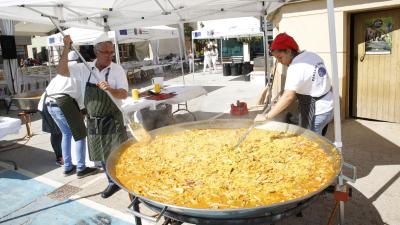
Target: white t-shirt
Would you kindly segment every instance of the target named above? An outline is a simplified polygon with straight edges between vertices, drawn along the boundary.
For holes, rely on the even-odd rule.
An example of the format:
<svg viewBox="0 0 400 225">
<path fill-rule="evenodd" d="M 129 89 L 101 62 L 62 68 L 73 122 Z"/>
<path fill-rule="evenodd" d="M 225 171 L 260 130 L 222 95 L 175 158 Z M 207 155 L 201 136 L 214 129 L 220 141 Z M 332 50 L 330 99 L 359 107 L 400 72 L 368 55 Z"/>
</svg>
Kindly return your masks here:
<svg viewBox="0 0 400 225">
<path fill-rule="evenodd" d="M 80 87 L 81 87 L 81 83 L 80 80 L 72 77 L 68 77 L 57 74 L 51 81 L 47 87 L 46 90 L 48 96 L 53 94 L 62 93 L 67 94 L 71 97 L 75 99 L 78 104 L 79 108 L 82 109 L 84 108 L 84 104 Z M 55 96 L 57 95 L 53 96 L 51 97 L 57 97 Z"/>
<path fill-rule="evenodd" d="M 126 75 L 122 66 L 112 62 L 109 66 L 105 68 L 100 72 L 97 67 L 95 67 L 96 60 L 88 63 L 92 70 L 92 75 L 89 82 L 95 84 L 101 81 L 105 81 L 105 75 L 107 74 L 108 68 L 110 68 L 108 78 L 108 82 L 111 88 L 116 89 L 124 89 L 128 92 L 128 83 Z M 86 83 L 88 81 L 90 73 L 87 67 L 83 63 L 79 63 L 73 65 L 69 67 L 70 72 L 70 76 L 80 80 L 81 84 L 82 95 L 84 96 Z M 115 102 L 120 106 L 123 102 L 119 99 L 114 98 L 114 102 Z M 93 74 L 96 74 L 100 80 L 97 80 Z"/>
<path fill-rule="evenodd" d="M 302 52 L 293 59 L 292 63 L 288 66 L 286 81 L 285 86 L 285 90 L 290 90 L 294 91 L 299 94 L 308 95 L 315 97 L 319 97 L 323 95 L 328 92 L 331 88 L 331 82 L 329 77 L 324 63 L 321 57 L 314 53 L 310 52 Z M 330 92 L 315 103 L 315 115 L 319 115 L 331 111 L 333 108 L 333 96 L 332 92 Z"/>
</svg>

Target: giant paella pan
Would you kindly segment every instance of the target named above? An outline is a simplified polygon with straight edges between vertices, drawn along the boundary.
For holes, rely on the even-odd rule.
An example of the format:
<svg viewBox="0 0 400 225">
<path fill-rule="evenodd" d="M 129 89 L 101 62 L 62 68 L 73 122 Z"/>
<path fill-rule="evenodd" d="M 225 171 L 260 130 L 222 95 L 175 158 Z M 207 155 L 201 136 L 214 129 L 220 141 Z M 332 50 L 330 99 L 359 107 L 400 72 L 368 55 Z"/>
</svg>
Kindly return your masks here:
<svg viewBox="0 0 400 225">
<path fill-rule="evenodd" d="M 129 140 L 116 148 L 107 159 L 107 171 L 111 178 L 122 188 L 154 210 L 182 216 L 221 219 L 230 219 L 263 216 L 271 212 L 278 213 L 313 198 L 327 187 L 332 184 L 339 174 L 343 163 L 341 153 L 326 139 L 313 132 L 294 125 L 271 121 L 257 126 L 237 149 L 232 147 L 240 137 L 253 122 L 249 120 L 215 120 L 184 123 L 161 128 L 150 132 L 153 137 L 152 143 L 143 143 Z"/>
</svg>

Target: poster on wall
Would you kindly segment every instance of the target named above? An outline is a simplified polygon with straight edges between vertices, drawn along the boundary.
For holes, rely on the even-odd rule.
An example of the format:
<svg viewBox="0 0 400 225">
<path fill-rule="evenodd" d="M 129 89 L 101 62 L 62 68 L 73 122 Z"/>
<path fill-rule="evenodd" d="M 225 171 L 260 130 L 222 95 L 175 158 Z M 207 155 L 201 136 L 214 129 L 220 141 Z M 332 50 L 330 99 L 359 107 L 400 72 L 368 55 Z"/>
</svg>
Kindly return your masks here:
<svg viewBox="0 0 400 225">
<path fill-rule="evenodd" d="M 392 47 L 392 32 L 393 28 L 392 17 L 385 17 L 383 18 L 378 18 L 370 19 L 365 22 L 366 27 L 365 36 L 365 54 L 390 54 Z"/>
</svg>

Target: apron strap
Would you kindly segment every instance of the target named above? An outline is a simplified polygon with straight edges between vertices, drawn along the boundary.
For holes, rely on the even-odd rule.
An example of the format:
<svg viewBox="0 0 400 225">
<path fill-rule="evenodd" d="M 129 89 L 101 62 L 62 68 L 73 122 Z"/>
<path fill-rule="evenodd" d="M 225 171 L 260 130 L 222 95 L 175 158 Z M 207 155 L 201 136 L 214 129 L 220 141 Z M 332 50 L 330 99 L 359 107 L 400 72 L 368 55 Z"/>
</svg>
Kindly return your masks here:
<svg viewBox="0 0 400 225">
<path fill-rule="evenodd" d="M 106 74 L 105 75 L 105 81 L 108 82 L 108 79 L 110 71 L 111 68 L 109 67 Z"/>
<path fill-rule="evenodd" d="M 110 71 L 111 68 L 109 66 L 108 69 L 105 75 L 105 81 L 108 82 L 108 79 Z M 87 83 L 90 82 L 91 77 L 92 73 L 92 71 L 93 71 L 95 67 L 93 66 L 90 72 L 89 79 L 88 77 Z"/>
<path fill-rule="evenodd" d="M 94 65 L 91 69 L 87 82 L 88 83 L 89 83 L 91 78 L 92 72 L 94 69 Z"/>
</svg>

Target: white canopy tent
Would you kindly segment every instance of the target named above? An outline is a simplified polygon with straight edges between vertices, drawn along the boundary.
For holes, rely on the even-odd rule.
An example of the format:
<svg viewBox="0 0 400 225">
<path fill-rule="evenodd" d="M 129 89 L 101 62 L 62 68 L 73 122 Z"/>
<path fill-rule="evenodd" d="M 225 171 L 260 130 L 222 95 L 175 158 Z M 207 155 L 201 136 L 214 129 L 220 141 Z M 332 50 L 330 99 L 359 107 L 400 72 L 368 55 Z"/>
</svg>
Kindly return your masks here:
<svg viewBox="0 0 400 225">
<path fill-rule="evenodd" d="M 178 38 L 178 30 L 175 28 L 170 27 L 166 26 L 153 26 L 151 27 L 138 28 L 128 29 L 121 29 L 116 32 L 116 36 L 119 43 L 130 43 L 142 41 L 147 41 L 156 40 L 167 39 Z"/>
<path fill-rule="evenodd" d="M 265 34 L 260 31 L 260 19 L 253 17 L 245 17 L 241 18 L 237 18 L 225 19 L 209 21 L 204 21 L 204 28 L 198 30 L 192 31 L 192 52 L 195 52 L 194 45 L 194 39 L 221 39 L 220 44 L 220 54 L 221 63 L 223 58 L 222 49 L 222 39 L 246 37 L 262 36 Z"/>
<path fill-rule="evenodd" d="M 245 0 L 246 1 L 230 0 L 198 0 L 194 1 L 190 0 L 155 0 L 151 1 L 135 0 L 88 0 L 84 1 L 76 0 L 18 0 L 12 1 L 0 2 L 0 17 L 20 21 L 26 21 L 38 23 L 52 24 L 46 16 L 51 16 L 59 21 L 61 26 L 70 27 L 77 27 L 102 30 L 104 29 L 115 30 L 140 27 L 175 24 L 205 20 L 251 16 L 265 14 L 265 9 L 271 9 L 280 4 L 277 0 L 264 1 L 266 2 Z"/>
<path fill-rule="evenodd" d="M 244 17 L 240 18 L 236 18 L 207 21 L 201 22 L 204 24 L 204 28 L 199 29 L 192 32 L 192 39 L 212 39 L 227 38 L 242 37 L 259 36 L 263 36 L 263 32 L 260 31 L 260 19 L 253 17 Z"/>
<path fill-rule="evenodd" d="M 157 40 L 178 38 L 178 30 L 174 28 L 162 25 L 163 26 L 156 26 L 140 28 L 124 29 L 119 30 L 115 32 L 115 40 L 114 37 L 114 31 L 110 31 L 106 34 L 113 42 L 118 44 L 139 42 L 146 41 L 150 41 L 151 47 L 152 45 L 153 55 L 158 55 L 158 49 L 159 41 Z M 105 35 L 105 32 L 97 30 L 81 28 L 72 27 L 65 30 L 63 34 L 70 35 L 75 45 L 92 45 L 101 35 Z M 63 36 L 60 32 L 47 37 L 47 46 L 50 47 L 59 46 L 63 46 Z"/>
<path fill-rule="evenodd" d="M 179 38 L 178 29 L 162 25 L 163 26 L 156 26 L 140 28 L 127 29 L 123 29 L 116 31 L 116 38 L 119 43 L 131 43 L 145 41 L 149 41 L 151 46 L 153 58 L 153 64 L 158 64 L 158 59 L 160 44 L 160 40 L 165 39 Z"/>
<path fill-rule="evenodd" d="M 49 15 L 63 26 L 72 27 L 85 27 L 102 29 L 107 30 L 116 30 L 137 27 L 141 27 L 157 25 L 180 24 L 194 21 L 251 16 L 264 16 L 283 3 L 291 1 L 279 0 L 256 1 L 238 0 L 199 0 L 195 1 L 189 0 L 156 0 L 152 1 L 134 0 L 88 0 L 84 1 L 76 0 L 62 0 L 56 1 L 34 0 L 15 0 L 0 3 L 0 18 L 22 21 L 27 21 L 50 24 Z M 336 36 L 334 12 L 334 0 L 326 0 L 329 26 L 330 42 L 330 49 L 332 65 L 332 73 L 334 100 L 335 144 L 337 148 L 342 149 L 340 106 L 336 40 Z M 340 202 L 340 223 L 344 225 L 344 202 Z M 349 179 L 342 175 L 339 178 L 339 185 L 343 184 L 344 179 Z M 20 5 L 28 2 L 30 5 Z"/>
<path fill-rule="evenodd" d="M 70 35 L 72 40 L 73 40 L 74 44 L 85 45 L 89 45 L 94 43 L 92 42 L 102 34 L 105 32 L 103 32 L 98 30 L 79 28 L 73 27 L 65 30 L 64 31 L 65 35 Z M 47 37 L 47 46 L 62 46 L 64 45 L 63 41 L 63 37 L 61 33 L 57 33 Z"/>
</svg>

